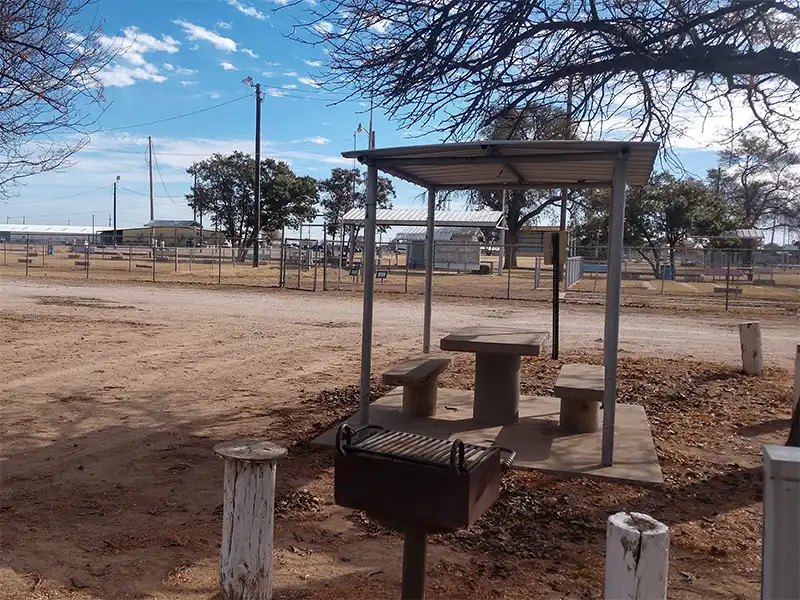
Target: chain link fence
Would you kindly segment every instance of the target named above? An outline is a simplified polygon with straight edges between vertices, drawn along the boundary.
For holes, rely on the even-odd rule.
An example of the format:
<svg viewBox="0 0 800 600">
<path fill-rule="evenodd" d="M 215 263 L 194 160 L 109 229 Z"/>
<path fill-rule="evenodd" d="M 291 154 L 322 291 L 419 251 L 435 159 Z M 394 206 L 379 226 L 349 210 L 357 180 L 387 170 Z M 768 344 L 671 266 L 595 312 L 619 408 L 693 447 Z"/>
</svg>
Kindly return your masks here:
<svg viewBox="0 0 800 600">
<path fill-rule="evenodd" d="M 222 246 L 128 245 L 109 246 L 3 242 L 0 274 L 17 276 L 231 285 L 285 288 L 314 292 L 335 291 L 363 291 L 362 238 L 333 238 L 324 225 L 311 225 L 262 247 L 259 256 L 260 268 L 252 268 L 253 250 Z M 622 277 L 622 303 L 630 305 L 708 307 L 767 307 L 800 310 L 800 250 L 680 249 L 625 248 Z M 479 242 L 436 241 L 434 245 L 433 296 L 538 301 L 552 301 L 553 267 L 545 264 L 543 255 L 525 247 L 486 245 Z M 425 257 L 423 241 L 400 243 L 379 236 L 376 245 L 376 293 L 423 295 L 425 282 Z M 572 247 L 560 277 L 563 300 L 579 303 L 605 303 L 608 247 Z M 501 271 L 499 255 L 504 257 Z"/>
</svg>

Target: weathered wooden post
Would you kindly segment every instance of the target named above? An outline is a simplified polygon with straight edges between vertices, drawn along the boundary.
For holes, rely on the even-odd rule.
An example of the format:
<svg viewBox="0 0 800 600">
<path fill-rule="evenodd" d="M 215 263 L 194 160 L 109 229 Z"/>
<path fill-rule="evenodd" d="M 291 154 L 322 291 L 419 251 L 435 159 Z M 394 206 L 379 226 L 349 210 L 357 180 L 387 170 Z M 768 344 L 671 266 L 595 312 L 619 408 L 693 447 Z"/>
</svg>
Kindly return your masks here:
<svg viewBox="0 0 800 600">
<path fill-rule="evenodd" d="M 223 600 L 271 600 L 271 591 L 276 461 L 287 454 L 286 449 L 270 442 L 257 440 L 238 440 L 215 445 L 214 452 L 225 460 L 224 479 L 223 527 L 220 560 L 220 576 L 221 596 Z"/>
<path fill-rule="evenodd" d="M 666 600 L 668 575 L 669 530 L 667 526 L 646 515 L 639 513 L 619 512 L 608 518 L 605 572 L 605 600 Z"/>
<path fill-rule="evenodd" d="M 774 445 L 765 445 L 763 449 L 764 483 L 764 490 L 762 576 L 762 600 L 782 600 L 800 597 L 800 509 L 800 448 Z"/>
<path fill-rule="evenodd" d="M 800 403 L 800 344 L 798 344 L 796 348 L 795 366 L 794 385 L 793 392 L 792 409 L 796 411 L 799 401 Z"/>
<path fill-rule="evenodd" d="M 747 375 L 762 375 L 764 366 L 760 328 L 759 322 L 739 323 L 739 330 L 743 370 Z"/>
</svg>

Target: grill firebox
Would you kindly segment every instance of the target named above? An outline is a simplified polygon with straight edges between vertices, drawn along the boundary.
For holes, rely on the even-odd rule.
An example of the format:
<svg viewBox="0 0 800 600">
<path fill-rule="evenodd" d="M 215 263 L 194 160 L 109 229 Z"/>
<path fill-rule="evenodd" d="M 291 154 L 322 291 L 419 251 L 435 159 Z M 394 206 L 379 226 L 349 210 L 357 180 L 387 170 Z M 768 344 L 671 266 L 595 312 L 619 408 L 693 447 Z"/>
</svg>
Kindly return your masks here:
<svg viewBox="0 0 800 600">
<path fill-rule="evenodd" d="M 498 447 L 486 447 L 385 429 L 379 426 L 369 426 L 356 430 L 344 423 L 337 432 L 336 445 L 334 494 L 337 505 L 363 511 L 382 525 L 405 534 L 404 556 L 403 599 L 424 599 L 424 565 L 427 534 L 451 532 L 472 525 L 498 498 L 502 471 L 510 467 L 515 453 Z M 501 455 L 502 451 L 510 454 L 504 460 Z"/>
</svg>

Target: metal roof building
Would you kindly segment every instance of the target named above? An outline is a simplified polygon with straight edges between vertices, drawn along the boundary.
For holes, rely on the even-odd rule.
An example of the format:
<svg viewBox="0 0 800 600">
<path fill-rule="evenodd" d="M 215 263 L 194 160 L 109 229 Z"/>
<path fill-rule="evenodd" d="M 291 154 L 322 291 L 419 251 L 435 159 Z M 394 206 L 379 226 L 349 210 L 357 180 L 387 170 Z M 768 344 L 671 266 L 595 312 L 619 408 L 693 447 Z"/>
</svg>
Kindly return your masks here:
<svg viewBox="0 0 800 600">
<path fill-rule="evenodd" d="M 102 229 L 85 226 L 53 225 L 42 225 L 28 224 L 24 225 L 18 224 L 0 224 L 0 232 L 18 235 L 32 235 L 43 236 L 47 235 L 58 236 L 82 236 L 99 234 Z"/>
</svg>

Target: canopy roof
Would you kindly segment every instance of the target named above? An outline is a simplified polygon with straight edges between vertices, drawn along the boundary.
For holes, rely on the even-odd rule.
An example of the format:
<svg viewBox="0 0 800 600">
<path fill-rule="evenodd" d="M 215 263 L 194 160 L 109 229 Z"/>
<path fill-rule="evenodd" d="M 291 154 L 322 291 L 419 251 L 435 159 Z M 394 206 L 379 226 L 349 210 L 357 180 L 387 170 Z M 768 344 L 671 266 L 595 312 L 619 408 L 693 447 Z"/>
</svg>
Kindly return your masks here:
<svg viewBox="0 0 800 600">
<path fill-rule="evenodd" d="M 450 227 L 496 227 L 502 218 L 502 211 L 482 210 L 475 211 L 464 210 L 460 211 L 434 211 L 434 221 L 437 226 Z M 399 225 L 414 226 L 425 226 L 427 222 L 427 211 L 423 209 L 377 209 L 376 214 L 376 226 L 395 226 Z M 345 214 L 343 220 L 344 224 L 362 224 L 365 219 L 365 209 L 352 209 Z"/>
<path fill-rule="evenodd" d="M 611 187 L 617 157 L 622 152 L 628 152 L 627 179 L 629 185 L 643 185 L 647 183 L 659 148 L 658 143 L 610 141 L 541 141 L 537 140 L 511 141 L 489 140 L 459 143 L 411 146 L 342 152 L 344 158 L 356 158 L 363 164 L 374 163 L 379 170 L 424 187 L 442 190 L 453 189 L 491 189 L 514 188 Z"/>
</svg>

